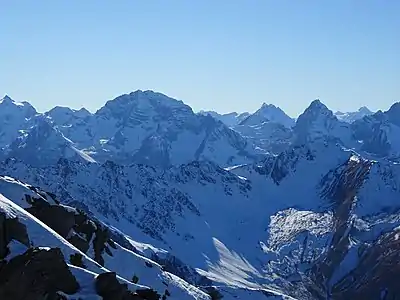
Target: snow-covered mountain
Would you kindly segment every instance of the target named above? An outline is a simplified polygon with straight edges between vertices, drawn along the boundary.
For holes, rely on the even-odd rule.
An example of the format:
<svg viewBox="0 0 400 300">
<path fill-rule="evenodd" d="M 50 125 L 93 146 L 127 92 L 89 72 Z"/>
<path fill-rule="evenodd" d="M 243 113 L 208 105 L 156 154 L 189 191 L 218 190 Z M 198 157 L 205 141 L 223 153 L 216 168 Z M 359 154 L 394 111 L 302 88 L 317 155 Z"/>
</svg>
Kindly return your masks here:
<svg viewBox="0 0 400 300">
<path fill-rule="evenodd" d="M 380 111 L 372 115 L 363 118 L 352 123 L 355 139 L 360 140 L 362 150 L 367 152 L 380 158 L 387 157 L 392 160 L 399 161 L 400 157 L 400 103 L 394 103 L 388 111 L 384 112 Z"/>
<path fill-rule="evenodd" d="M 340 120 L 348 123 L 352 123 L 357 120 L 361 119 L 366 116 L 371 115 L 374 113 L 366 107 L 364 106 L 357 110 L 359 111 L 351 112 L 341 112 L 339 111 L 335 112 L 335 116 Z"/>
<path fill-rule="evenodd" d="M 81 157 L 102 163 L 108 160 L 112 160 L 121 163 L 128 163 L 136 162 L 167 167 L 173 165 L 185 163 L 195 160 L 210 160 L 224 166 L 252 161 L 256 156 L 257 152 L 251 143 L 224 124 L 210 116 L 196 115 L 191 108 L 182 102 L 151 91 L 137 91 L 130 94 L 120 96 L 108 102 L 94 114 L 82 109 L 77 111 L 61 107 L 57 107 L 42 115 L 36 115 L 34 110 L 25 111 L 21 109 L 22 105 L 7 99 L 1 104 L 11 106 L 8 110 L 14 119 L 3 132 L 2 147 L 9 148 L 13 145 L 13 153 L 9 155 L 29 156 L 34 146 L 37 151 L 53 144 L 54 153 L 51 158 L 69 157 L 76 152 Z M 42 134 L 40 127 L 44 119 L 51 128 L 52 134 Z M 68 150 L 69 155 L 65 155 L 65 149 L 72 149 L 72 152 Z M 57 143 L 51 139 L 57 136 Z M 59 147 L 60 142 L 68 144 Z"/>
<path fill-rule="evenodd" d="M 320 101 L 314 101 L 296 121 L 287 116 L 281 109 L 273 105 L 264 104 L 259 110 L 231 128 L 216 118 L 214 114 L 195 114 L 190 107 L 183 103 L 159 93 L 141 90 L 115 98 L 107 102 L 103 107 L 93 114 L 84 109 L 75 110 L 64 107 L 57 107 L 43 114 L 37 114 L 34 108 L 28 103 L 19 103 L 6 96 L 0 103 L 5 122 L 1 130 L 0 141 L 2 150 L 0 157 L 33 157 L 40 163 L 46 161 L 51 164 L 63 157 L 81 159 L 103 163 L 110 160 L 123 164 L 138 163 L 167 167 L 197 160 L 210 160 L 224 167 L 251 162 L 259 158 L 261 154 L 270 153 L 278 154 L 294 143 L 301 144 L 320 138 L 335 139 L 346 147 L 361 151 L 368 151 L 374 155 L 378 151 L 369 149 L 377 142 L 365 140 L 360 131 L 368 131 L 369 121 L 362 125 L 341 121 Z M 40 127 L 44 120 L 53 133 L 32 137 L 41 131 Z M 226 117 L 240 118 L 235 113 Z M 391 151 L 391 156 L 396 158 L 396 151 Z M 394 148 L 400 149 L 394 141 Z M 36 155 L 30 150 L 35 148 Z M 56 141 L 51 139 L 57 136 Z M 39 158 L 46 157 L 45 161 Z"/>
<path fill-rule="evenodd" d="M 67 158 L 79 160 L 86 160 L 91 162 L 95 162 L 92 158 L 83 152 L 77 149 L 75 144 L 61 133 L 52 123 L 51 119 L 42 115 L 39 115 L 31 120 L 32 127 L 14 140 L 10 145 L 7 153 L 7 157 L 16 157 L 32 165 L 38 166 L 41 165 L 51 165 L 56 163 L 61 158 Z"/>
<path fill-rule="evenodd" d="M 253 115 L 249 117 L 240 124 L 233 128 L 239 133 L 253 142 L 258 147 L 267 152 L 278 154 L 287 149 L 292 145 L 300 145 L 309 144 L 315 141 L 322 140 L 334 140 L 345 147 L 357 149 L 357 141 L 354 140 L 352 128 L 349 123 L 340 120 L 319 100 L 315 100 L 310 105 L 295 121 L 289 117 L 280 109 L 272 105 L 268 105 L 264 104 L 262 108 Z M 273 115 L 274 112 L 279 112 L 275 114 L 281 117 L 273 117 L 267 118 L 266 115 Z M 269 121 L 273 119 L 276 121 Z"/>
<path fill-rule="evenodd" d="M 27 128 L 30 120 L 36 114 L 36 110 L 27 102 L 17 102 L 13 100 L 8 96 L 3 97 L 5 98 L 0 99 L 0 118 L 1 122 L 0 131 L 0 149 L 4 149 L 8 146 L 21 134 L 23 134 L 23 130 Z"/>
<path fill-rule="evenodd" d="M 266 122 L 272 122 L 280 124 L 290 129 L 295 123 L 294 119 L 290 117 L 281 109 L 272 104 L 263 103 L 262 107 L 242 121 L 239 125 L 249 125 L 247 126 L 259 125 Z"/>
<path fill-rule="evenodd" d="M 200 111 L 199 114 L 204 115 L 209 115 L 222 122 L 228 126 L 231 127 L 238 125 L 240 123 L 251 114 L 247 112 L 242 113 L 232 112 L 233 113 L 220 114 L 216 112 L 212 111 Z"/>
<path fill-rule="evenodd" d="M 222 165 L 227 165 L 251 160 L 255 152 L 245 139 L 222 123 L 209 116 L 203 116 L 193 113 L 192 109 L 181 101 L 170 98 L 162 94 L 146 91 L 137 91 L 128 95 L 124 95 L 106 103 L 104 107 L 97 111 L 90 127 L 95 140 L 102 141 L 96 150 L 95 157 L 102 161 L 110 158 L 110 153 L 115 161 L 128 160 L 149 164 L 166 166 L 180 164 L 195 160 L 201 160 L 205 159 L 214 161 Z"/>
<path fill-rule="evenodd" d="M 232 128 L 248 139 L 262 151 L 273 153 L 279 153 L 287 148 L 292 143 L 293 135 L 292 127 L 295 123 L 295 121 L 284 113 L 280 108 L 273 105 L 264 103 L 261 108 L 249 116 L 237 125 Z"/>
<path fill-rule="evenodd" d="M 141 255 L 122 234 L 108 227 L 100 221 L 75 208 L 60 204 L 54 194 L 48 193 L 9 177 L 0 176 L 0 226 L 5 234 L 0 243 L 0 257 L 2 264 L 0 271 L 0 295 L 2 299 L 39 299 L 51 297 L 57 299 L 160 299 L 162 294 L 164 299 L 211 299 L 209 295 L 164 270 L 161 265 Z M 61 298 L 61 295 L 69 295 L 73 298 Z M 7 279 L 6 285 L 4 281 L 5 275 Z"/>
<path fill-rule="evenodd" d="M 307 144 L 317 140 L 334 140 L 343 145 L 350 146 L 352 143 L 352 135 L 351 128 L 349 124 L 338 120 L 335 116 L 332 111 L 327 108 L 320 100 L 314 100 L 306 110 L 298 118 L 294 130 L 296 142 L 295 143 L 299 145 Z"/>
<path fill-rule="evenodd" d="M 294 134 L 292 129 L 288 128 L 281 124 L 273 122 L 265 122 L 255 125 L 238 125 L 234 127 L 234 130 L 238 132 L 257 146 L 260 151 L 269 153 L 273 153 L 277 154 L 287 149 L 293 142 Z"/>
<path fill-rule="evenodd" d="M 225 170 L 210 162 L 195 162 L 165 170 L 143 165 L 123 166 L 110 162 L 101 165 L 63 160 L 52 166 L 36 168 L 14 160 L 9 160 L 2 165 L 1 171 L 48 190 L 69 206 L 77 206 L 89 212 L 102 222 L 124 233 L 132 245 L 148 258 L 163 264 L 169 261 L 169 270 L 194 286 L 202 285 L 198 281 L 217 287 L 225 299 L 255 299 L 257 293 L 287 295 L 295 299 L 326 299 L 327 294 L 334 295 L 334 299 L 373 299 L 381 290 L 388 289 L 388 293 L 397 292 L 397 286 L 391 286 L 387 279 L 377 279 L 376 275 L 385 271 L 387 263 L 397 264 L 397 256 L 388 251 L 396 246 L 394 239 L 400 219 L 397 215 L 400 180 L 400 170 L 395 163 L 370 161 L 334 143 L 316 142 L 313 147 L 299 146 L 270 157 L 256 164 L 244 165 Z M 366 263 L 372 256 L 377 258 L 378 265 L 372 270 L 365 269 Z M 365 272 L 366 279 L 359 277 L 352 279 L 352 273 Z M 237 296 L 245 292 L 253 292 L 246 297 Z M 193 271 L 179 272 L 182 268 Z M 362 290 L 356 287 L 363 282 Z"/>
<path fill-rule="evenodd" d="M 319 100 L 315 100 L 296 121 L 281 115 L 279 108 L 267 105 L 232 128 L 210 115 L 195 114 L 185 103 L 151 91 L 137 91 L 109 101 L 95 113 L 59 107 L 40 115 L 27 103 L 18 103 L 7 97 L 0 102 L 0 111 L 7 121 L 0 127 L 2 147 L 0 160 L 0 299 L 43 299 L 201 299 L 244 300 L 397 299 L 400 295 L 397 281 L 400 257 L 398 249 L 400 178 L 399 160 L 400 104 L 396 103 L 386 113 L 381 111 L 350 123 L 340 119 Z M 38 288 L 31 288 L 35 281 Z"/>
</svg>

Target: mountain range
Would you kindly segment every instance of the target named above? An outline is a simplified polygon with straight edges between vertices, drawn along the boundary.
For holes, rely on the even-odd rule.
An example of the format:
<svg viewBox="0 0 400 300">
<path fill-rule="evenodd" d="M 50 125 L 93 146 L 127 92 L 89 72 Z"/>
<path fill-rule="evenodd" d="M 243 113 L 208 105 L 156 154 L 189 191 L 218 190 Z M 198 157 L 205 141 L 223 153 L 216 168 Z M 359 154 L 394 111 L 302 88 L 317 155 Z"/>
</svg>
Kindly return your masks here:
<svg viewBox="0 0 400 300">
<path fill-rule="evenodd" d="M 334 113 L 319 100 L 314 100 L 297 119 L 290 118 L 283 110 L 271 104 L 264 104 L 254 113 L 218 114 L 214 112 L 195 112 L 182 102 L 151 91 L 137 91 L 109 101 L 95 113 L 61 107 L 40 114 L 27 102 L 18 103 L 7 96 L 0 101 L 0 153 L 0 298 L 29 299 L 217 299 L 229 300 L 295 299 L 398 299 L 400 291 L 396 282 L 399 258 L 400 197 L 400 104 L 396 103 L 387 111 L 372 112 L 365 108 L 353 113 Z"/>
</svg>

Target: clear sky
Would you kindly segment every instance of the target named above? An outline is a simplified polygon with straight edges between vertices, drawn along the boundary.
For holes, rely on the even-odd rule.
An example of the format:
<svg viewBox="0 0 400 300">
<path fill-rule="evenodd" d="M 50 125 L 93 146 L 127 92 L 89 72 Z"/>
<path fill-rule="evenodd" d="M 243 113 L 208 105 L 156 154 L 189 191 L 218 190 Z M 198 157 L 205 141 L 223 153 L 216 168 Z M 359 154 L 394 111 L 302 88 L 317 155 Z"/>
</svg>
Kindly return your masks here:
<svg viewBox="0 0 400 300">
<path fill-rule="evenodd" d="M 255 110 L 264 102 L 276 104 L 292 115 L 297 115 L 317 96 L 332 109 L 353 110 L 365 104 L 372 109 L 387 109 L 393 101 L 400 101 L 400 1 L 396 0 L 270 0 L 141 0 L 67 0 L 0 0 L 0 97 L 6 93 L 16 100 L 26 100 L 42 111 L 57 105 L 67 105 L 77 109 L 84 106 L 93 112 L 111 98 L 139 89 L 152 89 L 184 101 L 196 110 L 211 109 L 222 112 Z"/>
</svg>

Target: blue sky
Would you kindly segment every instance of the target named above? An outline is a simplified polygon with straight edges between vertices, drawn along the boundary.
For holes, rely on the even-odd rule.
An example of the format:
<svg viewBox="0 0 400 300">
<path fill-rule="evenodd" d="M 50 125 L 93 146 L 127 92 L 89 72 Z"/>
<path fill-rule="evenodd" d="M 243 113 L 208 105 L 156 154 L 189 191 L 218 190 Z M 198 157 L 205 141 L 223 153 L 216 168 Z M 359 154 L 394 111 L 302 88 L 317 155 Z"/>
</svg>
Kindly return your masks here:
<svg viewBox="0 0 400 300">
<path fill-rule="evenodd" d="M 0 24 L 0 95 L 7 94 L 17 100 L 29 100 L 40 112 L 56 105 L 66 105 L 76 108 L 84 106 L 91 110 L 95 110 L 114 97 L 138 89 L 152 89 L 182 100 L 197 110 L 212 109 L 222 112 L 255 110 L 264 102 L 276 104 L 292 115 L 297 115 L 317 96 L 332 109 L 351 110 L 366 105 L 373 109 L 386 109 L 395 101 L 400 101 L 400 0 L 337 0 L 333 1 L 309 0 L 243 0 L 239 1 L 145 0 L 141 1 L 127 0 L 68 0 L 12 1 L 0 0 L 1 11 Z"/>
</svg>

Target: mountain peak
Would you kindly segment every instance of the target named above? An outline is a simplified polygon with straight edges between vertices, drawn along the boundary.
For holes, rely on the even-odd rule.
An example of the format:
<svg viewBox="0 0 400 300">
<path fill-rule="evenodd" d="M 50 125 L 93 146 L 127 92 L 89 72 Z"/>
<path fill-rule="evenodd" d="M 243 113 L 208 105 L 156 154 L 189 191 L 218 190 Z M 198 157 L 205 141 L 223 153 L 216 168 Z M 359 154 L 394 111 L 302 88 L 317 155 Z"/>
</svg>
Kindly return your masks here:
<svg viewBox="0 0 400 300">
<path fill-rule="evenodd" d="M 13 99 L 6 94 L 1 100 L 0 98 L 0 102 L 13 102 Z"/>
<path fill-rule="evenodd" d="M 314 99 L 316 100 L 312 101 L 308 108 L 309 109 L 314 109 L 325 110 L 329 110 L 326 105 L 321 102 L 320 99 Z"/>
<path fill-rule="evenodd" d="M 235 126 L 239 124 L 249 116 L 250 114 L 246 112 L 242 113 L 233 112 L 222 114 L 219 113 L 214 111 L 205 111 L 203 110 L 198 113 L 201 115 L 209 115 L 218 120 L 223 122 L 227 126 L 231 127 Z"/>
<path fill-rule="evenodd" d="M 372 114 L 372 112 L 368 107 L 364 106 L 362 106 L 362 107 L 358 109 L 358 113 L 359 112 L 363 114 Z"/>
<path fill-rule="evenodd" d="M 111 116 L 118 119 L 124 118 L 126 119 L 133 115 L 140 120 L 145 119 L 152 119 L 153 116 L 160 115 L 164 116 L 169 115 L 180 115 L 182 112 L 185 116 L 190 115 L 194 115 L 192 109 L 181 101 L 167 96 L 161 93 L 148 90 L 145 91 L 137 90 L 128 94 L 124 94 L 117 97 L 112 100 L 107 101 L 105 105 L 96 112 L 96 115 Z M 181 112 L 178 114 L 177 111 Z"/>
<path fill-rule="evenodd" d="M 362 107 L 360 107 L 357 111 L 347 112 L 343 112 L 339 111 L 334 114 L 339 120 L 348 123 L 352 123 L 366 116 L 373 114 L 374 113 L 365 106 Z"/>
<path fill-rule="evenodd" d="M 386 113 L 390 121 L 398 126 L 400 126 L 400 102 L 395 102 Z"/>
<path fill-rule="evenodd" d="M 400 102 L 396 102 L 390 107 L 389 111 L 391 111 L 400 112 Z"/>
<path fill-rule="evenodd" d="M 295 133 L 297 137 L 297 143 L 302 144 L 319 139 L 333 138 L 340 139 L 348 139 L 349 133 L 348 127 L 343 124 L 319 99 L 315 99 L 299 118 L 297 120 L 295 128 Z"/>
<path fill-rule="evenodd" d="M 259 109 L 253 114 L 246 118 L 240 125 L 247 125 L 251 126 L 255 125 L 259 125 L 265 122 L 272 122 L 281 124 L 290 129 L 294 124 L 294 120 L 287 115 L 282 109 L 272 104 L 263 103 L 260 109 Z"/>
<path fill-rule="evenodd" d="M 75 110 L 76 112 L 82 115 L 92 115 L 90 114 L 92 113 L 85 108 L 83 107 L 78 110 Z"/>
<path fill-rule="evenodd" d="M 334 117 L 334 115 L 332 111 L 323 103 L 318 99 L 317 99 L 313 101 L 312 101 L 308 108 L 304 111 L 303 115 L 312 115 L 315 117 L 321 116 Z"/>
<path fill-rule="evenodd" d="M 24 115 L 24 117 L 28 117 L 28 118 L 36 114 L 36 110 L 34 108 L 30 103 L 26 102 L 18 102 L 14 100 L 10 97 L 10 96 L 6 95 L 1 99 L 0 100 L 0 105 L 4 107 L 4 109 L 0 109 L 2 113 L 10 113 L 14 114 L 14 112 L 18 111 Z"/>
<path fill-rule="evenodd" d="M 269 104 L 264 102 L 261 107 L 261 109 L 267 109 L 265 108 L 276 109 L 280 109 L 280 108 L 272 104 Z"/>
<path fill-rule="evenodd" d="M 69 114 L 74 114 L 78 116 L 83 117 L 90 115 L 92 114 L 85 108 L 77 109 L 72 109 L 68 107 L 60 106 L 56 106 L 46 113 L 48 115 L 60 117 L 61 116 L 64 114 L 71 115 Z"/>
<path fill-rule="evenodd" d="M 143 100 L 147 100 L 151 101 L 152 100 L 165 105 L 166 104 L 171 104 L 180 105 L 184 104 L 183 101 L 172 98 L 162 93 L 151 90 L 138 90 L 131 92 L 129 95 L 131 100 L 135 100 L 138 101 Z M 121 95 L 124 96 L 128 96 L 126 95 Z"/>
<path fill-rule="evenodd" d="M 10 97 L 11 96 L 6 95 L 1 99 L 0 100 L 0 104 L 13 105 L 19 106 L 23 106 L 25 104 L 17 102 Z"/>
</svg>

